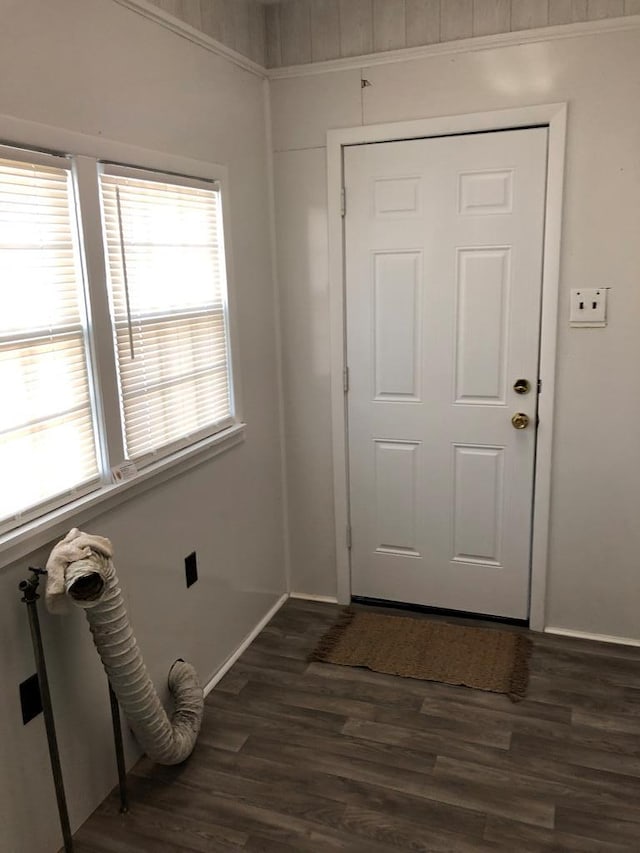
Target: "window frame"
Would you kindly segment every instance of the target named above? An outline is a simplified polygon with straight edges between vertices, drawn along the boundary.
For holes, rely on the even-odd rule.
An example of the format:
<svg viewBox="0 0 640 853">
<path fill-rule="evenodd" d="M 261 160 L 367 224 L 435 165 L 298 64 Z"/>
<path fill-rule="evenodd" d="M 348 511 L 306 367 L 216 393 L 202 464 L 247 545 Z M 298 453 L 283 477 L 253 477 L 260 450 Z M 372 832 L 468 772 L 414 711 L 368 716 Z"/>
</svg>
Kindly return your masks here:
<svg viewBox="0 0 640 853">
<path fill-rule="evenodd" d="M 224 281 L 221 286 L 222 306 L 222 315 L 225 331 L 227 378 L 230 394 L 230 410 L 228 415 L 221 421 L 208 424 L 191 433 L 186 434 L 158 447 L 152 451 L 136 457 L 134 461 L 138 468 L 145 468 L 149 465 L 227 429 L 235 423 L 236 415 L 234 384 L 233 357 L 230 344 L 229 287 L 227 272 L 225 237 L 226 230 L 224 212 L 222 205 L 222 189 L 218 180 L 206 180 L 154 170 L 136 168 L 116 163 L 110 163 L 103 160 L 98 163 L 98 184 L 102 175 L 119 178 L 157 182 L 178 187 L 187 187 L 218 193 L 221 221 L 219 225 L 222 235 L 221 256 L 220 262 L 224 272 Z M 116 371 L 118 382 L 118 402 L 121 415 L 121 428 L 124 438 L 126 435 L 124 397 L 121 374 L 118 368 L 116 355 Z M 117 348 L 115 337 L 116 328 L 113 307 L 110 303 L 110 311 L 112 322 L 112 345 L 115 354 Z M 104 206 L 101 197 L 102 226 L 104 235 Z M 103 241 L 106 263 L 106 234 Z M 145 326 L 146 320 L 142 320 L 141 325 Z"/>
<path fill-rule="evenodd" d="M 55 157 L 71 163 L 78 224 L 78 238 L 86 295 L 88 357 L 101 471 L 100 481 L 85 493 L 69 496 L 68 500 L 34 510 L 25 521 L 0 535 L 0 568 L 27 554 L 65 531 L 70 523 L 79 524 L 241 443 L 245 437 L 241 383 L 238 368 L 240 361 L 237 328 L 237 296 L 234 277 L 228 171 L 224 165 L 179 156 L 20 120 L 0 115 L 0 144 L 7 155 L 12 149 L 35 159 Z M 124 429 L 121 419 L 117 371 L 109 302 L 99 183 L 99 169 L 102 163 L 140 174 L 145 172 L 181 181 L 217 186 L 220 192 L 226 277 L 226 296 L 230 386 L 232 397 L 232 423 L 207 437 L 193 436 L 190 443 L 154 460 L 139 470 L 124 467 Z"/>
<path fill-rule="evenodd" d="M 96 418 L 95 371 L 92 358 L 90 322 L 88 304 L 87 278 L 83 258 L 78 198 L 72 159 L 65 154 L 36 151 L 0 143 L 0 158 L 17 163 L 59 169 L 68 173 L 70 224 L 70 231 L 80 280 L 78 284 L 82 297 L 78 306 L 79 332 L 81 332 L 87 376 L 87 388 L 90 409 L 89 413 L 94 435 L 96 456 L 96 474 L 87 480 L 58 492 L 21 510 L 16 510 L 12 515 L 0 521 L 0 537 L 29 522 L 95 491 L 102 485 L 103 473 L 103 458 L 99 440 L 99 426 Z M 20 335 L 21 340 L 35 342 L 43 336 L 34 334 L 33 328 Z"/>
</svg>

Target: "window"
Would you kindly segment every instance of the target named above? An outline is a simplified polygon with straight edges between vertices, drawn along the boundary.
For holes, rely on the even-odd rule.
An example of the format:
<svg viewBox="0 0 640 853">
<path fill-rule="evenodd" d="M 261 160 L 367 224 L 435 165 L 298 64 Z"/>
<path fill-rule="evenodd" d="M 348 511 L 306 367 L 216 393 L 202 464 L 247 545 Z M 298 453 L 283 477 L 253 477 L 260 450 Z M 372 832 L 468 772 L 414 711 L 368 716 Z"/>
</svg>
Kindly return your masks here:
<svg viewBox="0 0 640 853">
<path fill-rule="evenodd" d="M 106 166 L 100 175 L 110 288 L 110 299 L 116 346 L 121 404 L 128 458 L 142 461 L 222 429 L 232 422 L 220 192 L 214 186 L 181 181 L 177 183 Z"/>
<path fill-rule="evenodd" d="M 77 242 L 77 229 L 70 166 L 63 158 L 33 157 L 28 160 L 4 159 L 0 149 L 0 388 L 3 396 L 0 411 L 0 469 L 4 486 L 0 492 L 0 530 L 17 525 L 31 513 L 48 509 L 95 486 L 99 475 L 88 372 L 84 294 Z"/>
<path fill-rule="evenodd" d="M 175 453 L 213 436 L 221 436 L 236 423 L 231 364 L 222 209 L 220 185 L 213 181 L 102 163 L 89 157 L 58 156 L 0 147 L 0 462 L 3 484 L 0 494 L 0 534 L 112 482 L 112 471 L 131 459 L 139 470 L 166 458 L 171 466 Z"/>
</svg>

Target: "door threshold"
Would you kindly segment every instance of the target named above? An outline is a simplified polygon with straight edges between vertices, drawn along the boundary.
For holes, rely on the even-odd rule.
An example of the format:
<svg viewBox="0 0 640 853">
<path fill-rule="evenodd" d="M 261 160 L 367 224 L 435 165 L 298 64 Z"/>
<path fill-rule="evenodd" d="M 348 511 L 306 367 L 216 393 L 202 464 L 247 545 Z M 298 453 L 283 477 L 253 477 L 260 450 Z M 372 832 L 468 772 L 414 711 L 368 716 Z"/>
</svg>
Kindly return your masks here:
<svg viewBox="0 0 640 853">
<path fill-rule="evenodd" d="M 383 607 L 437 616 L 471 620 L 492 622 L 520 627 L 529 628 L 529 620 L 512 618 L 490 614 L 477 613 L 417 604 L 386 600 L 361 596 L 352 596 L 351 603 L 377 607 Z"/>
</svg>

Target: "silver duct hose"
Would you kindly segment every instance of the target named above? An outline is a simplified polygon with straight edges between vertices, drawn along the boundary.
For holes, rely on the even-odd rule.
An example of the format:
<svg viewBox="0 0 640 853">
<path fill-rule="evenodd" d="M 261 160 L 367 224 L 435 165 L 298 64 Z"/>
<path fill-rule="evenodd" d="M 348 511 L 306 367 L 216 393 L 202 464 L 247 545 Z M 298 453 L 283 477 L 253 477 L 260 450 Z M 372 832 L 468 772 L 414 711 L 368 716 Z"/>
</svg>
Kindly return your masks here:
<svg viewBox="0 0 640 853">
<path fill-rule="evenodd" d="M 114 692 L 139 744 L 153 761 L 167 765 L 177 764 L 186 759 L 193 750 L 201 725 L 204 703 L 203 693 L 194 666 L 178 659 L 169 670 L 168 685 L 173 696 L 175 709 L 170 721 L 148 674 L 130 624 L 112 560 L 112 550 L 110 540 L 73 529 L 51 552 L 47 565 L 47 605 L 52 612 L 65 612 L 65 597 L 84 609 L 95 644 Z"/>
</svg>

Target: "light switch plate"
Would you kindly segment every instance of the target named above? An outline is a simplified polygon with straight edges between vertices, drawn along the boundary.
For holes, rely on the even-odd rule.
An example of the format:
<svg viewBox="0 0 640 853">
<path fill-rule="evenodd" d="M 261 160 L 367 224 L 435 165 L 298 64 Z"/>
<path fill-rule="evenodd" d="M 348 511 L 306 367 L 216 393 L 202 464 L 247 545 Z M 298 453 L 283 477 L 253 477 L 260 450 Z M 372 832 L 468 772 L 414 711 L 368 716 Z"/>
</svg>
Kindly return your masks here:
<svg viewBox="0 0 640 853">
<path fill-rule="evenodd" d="M 569 323 L 571 327 L 594 328 L 606 326 L 606 312 L 607 288 L 581 288 L 571 290 L 570 297 L 570 312 Z"/>
</svg>

